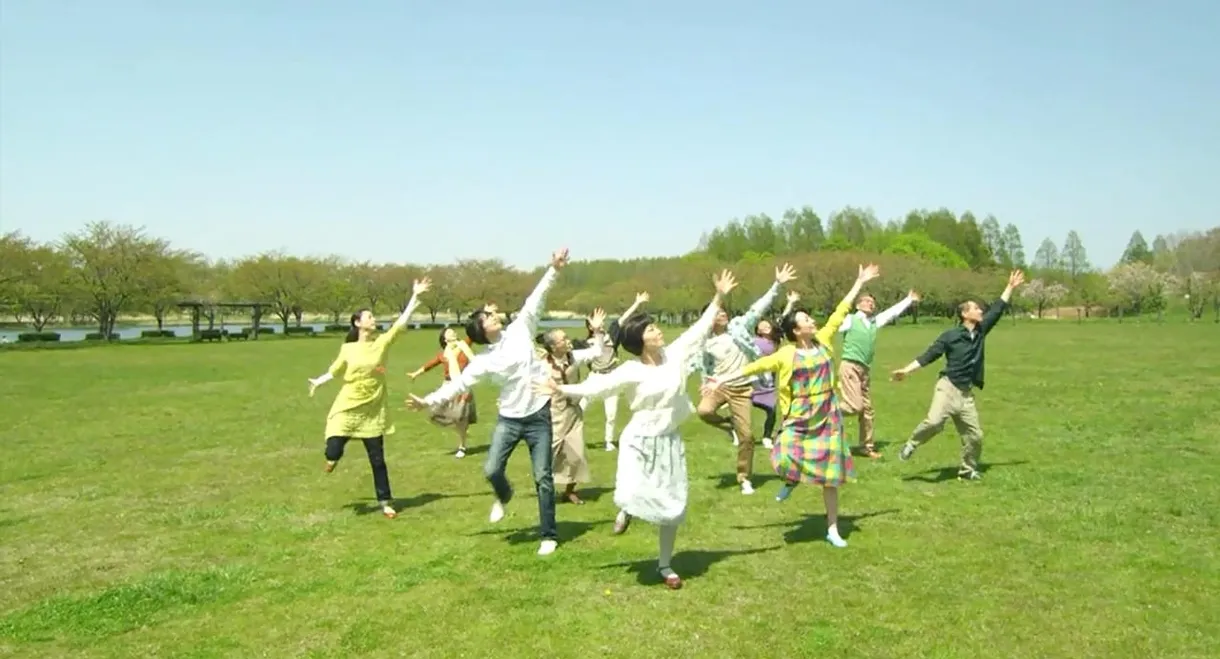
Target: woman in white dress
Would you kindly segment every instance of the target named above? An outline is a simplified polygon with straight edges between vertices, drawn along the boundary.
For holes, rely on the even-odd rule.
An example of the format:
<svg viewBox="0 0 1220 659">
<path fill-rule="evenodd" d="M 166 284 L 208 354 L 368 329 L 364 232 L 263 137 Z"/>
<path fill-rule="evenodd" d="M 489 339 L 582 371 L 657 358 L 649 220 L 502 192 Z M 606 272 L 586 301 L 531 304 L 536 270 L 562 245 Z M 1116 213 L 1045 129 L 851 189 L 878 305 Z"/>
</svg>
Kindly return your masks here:
<svg viewBox="0 0 1220 659">
<path fill-rule="evenodd" d="M 667 346 L 663 332 L 648 314 L 636 314 L 622 321 L 617 341 L 625 350 L 639 357 L 638 361 L 627 361 L 608 373 L 594 374 L 580 384 L 556 384 L 552 379 L 535 383 L 540 393 L 592 398 L 620 395 L 628 401 L 632 416 L 620 435 L 614 502 L 620 508 L 614 533 L 623 533 L 634 516 L 660 526 L 658 570 L 668 588 L 676 589 L 682 586 L 681 578 L 670 566 L 678 528 L 686 514 L 688 484 L 684 445 L 678 431 L 679 425 L 696 411 L 685 390 L 692 361 L 699 358 L 715 317 L 721 308 L 721 299 L 738 285 L 731 272 L 725 269 L 714 280 L 716 294 L 699 320 Z"/>
</svg>

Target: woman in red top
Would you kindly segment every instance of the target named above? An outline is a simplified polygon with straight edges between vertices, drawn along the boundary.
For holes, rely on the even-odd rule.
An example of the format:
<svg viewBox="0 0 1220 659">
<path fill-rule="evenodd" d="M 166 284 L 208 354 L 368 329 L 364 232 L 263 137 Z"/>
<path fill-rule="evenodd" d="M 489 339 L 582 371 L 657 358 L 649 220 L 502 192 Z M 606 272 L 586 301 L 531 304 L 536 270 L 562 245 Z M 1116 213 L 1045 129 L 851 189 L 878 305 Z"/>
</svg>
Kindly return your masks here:
<svg viewBox="0 0 1220 659">
<path fill-rule="evenodd" d="M 471 339 L 459 340 L 454 328 L 445 328 L 440 332 L 439 341 L 441 349 L 434 358 L 407 375 L 413 380 L 426 372 L 443 365 L 444 380 L 449 381 L 467 367 L 474 355 L 470 347 Z M 478 422 L 475 402 L 472 391 L 456 397 L 438 409 L 429 419 L 438 426 L 454 428 L 458 436 L 458 447 L 455 453 L 455 458 L 463 458 L 466 454 L 466 443 L 469 426 Z"/>
</svg>

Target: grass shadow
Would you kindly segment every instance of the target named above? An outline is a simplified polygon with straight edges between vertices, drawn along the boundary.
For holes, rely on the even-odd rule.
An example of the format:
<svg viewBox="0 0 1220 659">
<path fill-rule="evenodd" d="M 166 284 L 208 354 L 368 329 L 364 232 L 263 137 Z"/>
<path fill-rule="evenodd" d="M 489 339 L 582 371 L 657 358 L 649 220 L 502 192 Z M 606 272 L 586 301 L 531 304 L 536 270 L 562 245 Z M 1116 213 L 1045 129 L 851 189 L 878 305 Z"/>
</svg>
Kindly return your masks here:
<svg viewBox="0 0 1220 659">
<path fill-rule="evenodd" d="M 502 535 L 505 542 L 511 545 L 516 545 L 540 541 L 537 525 L 507 531 L 492 529 L 476 532 L 470 535 L 476 536 L 485 535 Z M 603 520 L 594 522 L 562 521 L 557 522 L 557 530 L 560 542 L 571 542 L 581 537 L 596 527 L 608 524 L 613 520 Z"/>
<path fill-rule="evenodd" d="M 758 554 L 778 550 L 781 546 L 776 546 L 757 549 L 735 550 L 691 550 L 678 552 L 672 557 L 671 566 L 682 578 L 684 582 L 705 575 L 713 565 L 733 557 Z M 658 572 L 656 558 L 643 560 L 603 565 L 599 569 L 625 568 L 626 573 L 635 573 L 639 584 L 652 585 L 664 583 Z"/>
<path fill-rule="evenodd" d="M 430 492 L 403 499 L 394 499 L 393 503 L 394 509 L 400 512 L 414 508 L 418 508 L 443 499 L 464 498 L 483 496 L 487 493 L 444 494 Z M 381 506 L 375 499 L 365 499 L 343 505 L 343 508 L 351 510 L 355 515 L 367 515 L 381 512 Z"/>
<path fill-rule="evenodd" d="M 716 489 L 723 489 L 738 488 L 739 484 L 737 478 L 736 473 L 725 473 L 707 478 L 716 482 Z M 758 473 L 751 475 L 750 480 L 755 489 L 760 487 L 768 482 L 781 480 L 779 476 L 773 473 Z"/>
<path fill-rule="evenodd" d="M 576 493 L 585 503 L 596 502 L 603 496 L 614 491 L 614 488 L 601 486 L 595 487 L 582 488 L 578 486 Z M 566 499 L 562 497 L 561 492 L 556 503 L 568 503 Z"/>
<path fill-rule="evenodd" d="M 732 526 L 736 530 L 754 530 L 792 526 L 783 535 L 786 544 L 795 544 L 824 539 L 827 531 L 827 526 L 825 514 L 808 514 L 798 520 L 759 525 L 745 526 Z M 848 538 L 853 532 L 859 528 L 858 522 L 867 518 L 890 514 L 900 513 L 901 509 L 889 509 L 855 515 L 839 515 L 839 529 L 841 537 Z"/>
<path fill-rule="evenodd" d="M 947 467 L 938 469 L 930 469 L 920 474 L 905 477 L 901 480 L 908 482 L 915 481 L 930 483 L 939 483 L 947 481 L 956 480 L 958 476 L 958 467 Z M 1028 463 L 1027 459 L 1026 460 L 1015 461 L 995 463 L 983 463 L 979 465 L 979 472 L 984 474 L 994 467 L 1007 467 L 1024 465 Z"/>
<path fill-rule="evenodd" d="M 476 455 L 487 454 L 490 445 L 485 445 L 473 446 L 468 445 L 465 451 L 467 457 Z"/>
</svg>

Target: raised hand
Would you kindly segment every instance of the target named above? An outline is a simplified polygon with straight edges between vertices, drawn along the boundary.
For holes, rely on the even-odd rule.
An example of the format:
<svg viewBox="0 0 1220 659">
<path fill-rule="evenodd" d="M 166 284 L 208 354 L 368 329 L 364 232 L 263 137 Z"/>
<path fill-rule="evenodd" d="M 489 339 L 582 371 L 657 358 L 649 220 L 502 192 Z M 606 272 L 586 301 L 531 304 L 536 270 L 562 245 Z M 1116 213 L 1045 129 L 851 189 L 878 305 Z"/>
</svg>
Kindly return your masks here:
<svg viewBox="0 0 1220 659">
<path fill-rule="evenodd" d="M 407 373 L 407 376 L 412 380 L 413 380 L 420 376 L 423 373 L 419 370 L 415 370 Z"/>
<path fill-rule="evenodd" d="M 314 397 L 315 392 L 319 384 L 311 378 L 309 381 L 309 395 L 311 398 Z"/>
<path fill-rule="evenodd" d="M 872 280 L 880 276 L 880 271 L 878 266 L 874 264 L 866 265 L 860 265 L 859 268 L 857 282 L 864 283 Z"/>
<path fill-rule="evenodd" d="M 900 382 L 905 380 L 908 374 L 904 369 L 899 369 L 891 372 L 891 379 L 896 382 Z"/>
<path fill-rule="evenodd" d="M 737 282 L 732 272 L 725 268 L 721 273 L 713 278 L 715 289 L 719 295 L 726 296 L 737 286 Z"/>
<path fill-rule="evenodd" d="M 417 279 L 411 283 L 411 295 L 422 295 L 428 292 L 428 289 L 432 288 L 432 280 L 425 276 L 423 279 Z"/>
<path fill-rule="evenodd" d="M 569 260 L 569 249 L 565 247 L 553 252 L 551 260 L 551 266 L 558 270 L 562 268 L 568 264 Z"/>
<path fill-rule="evenodd" d="M 1024 272 L 1018 269 L 1011 272 L 1009 277 L 1007 286 L 1010 290 L 1018 287 L 1025 282 Z"/>
<path fill-rule="evenodd" d="M 594 309 L 591 315 L 587 317 L 589 326 L 594 332 L 599 331 L 603 328 L 605 319 L 607 314 L 603 308 L 598 307 Z"/>
<path fill-rule="evenodd" d="M 908 296 L 912 301 L 917 302 L 921 300 L 921 295 L 915 290 L 913 289 L 909 291 Z"/>
<path fill-rule="evenodd" d="M 787 263 L 775 270 L 775 281 L 780 284 L 784 284 L 795 279 L 796 277 L 796 271 L 794 267 Z"/>
<path fill-rule="evenodd" d="M 650 295 L 646 292 L 641 292 L 636 294 L 635 301 L 635 305 L 640 305 L 646 303 L 650 300 Z"/>
<path fill-rule="evenodd" d="M 801 297 L 799 293 L 795 291 L 788 291 L 786 300 L 790 304 L 794 304 L 799 301 Z"/>
</svg>

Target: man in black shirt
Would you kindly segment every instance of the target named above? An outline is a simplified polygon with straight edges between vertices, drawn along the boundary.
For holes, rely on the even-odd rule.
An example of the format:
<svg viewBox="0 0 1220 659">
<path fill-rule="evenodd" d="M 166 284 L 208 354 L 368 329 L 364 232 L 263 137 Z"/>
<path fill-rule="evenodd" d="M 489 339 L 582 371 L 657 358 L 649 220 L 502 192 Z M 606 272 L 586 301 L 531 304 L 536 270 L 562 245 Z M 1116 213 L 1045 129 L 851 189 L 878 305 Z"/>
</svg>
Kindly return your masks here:
<svg viewBox="0 0 1220 659">
<path fill-rule="evenodd" d="M 965 301 L 958 308 L 960 324 L 942 333 L 925 352 L 905 367 L 891 373 L 895 381 L 903 381 L 909 373 L 936 361 L 943 355 L 946 359 L 945 367 L 940 373 L 927 416 L 915 429 L 901 450 L 900 459 L 908 460 L 919 445 L 925 443 L 941 432 L 947 420 L 952 419 L 962 441 L 961 461 L 958 478 L 968 480 L 979 480 L 978 461 L 981 455 L 983 435 L 972 390 L 984 388 L 984 352 L 985 338 L 1003 316 L 1014 290 L 1024 282 L 1024 274 L 1017 269 L 1010 274 L 1007 286 L 1001 296 L 984 311 L 975 301 Z"/>
</svg>

